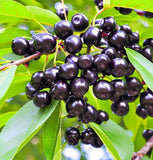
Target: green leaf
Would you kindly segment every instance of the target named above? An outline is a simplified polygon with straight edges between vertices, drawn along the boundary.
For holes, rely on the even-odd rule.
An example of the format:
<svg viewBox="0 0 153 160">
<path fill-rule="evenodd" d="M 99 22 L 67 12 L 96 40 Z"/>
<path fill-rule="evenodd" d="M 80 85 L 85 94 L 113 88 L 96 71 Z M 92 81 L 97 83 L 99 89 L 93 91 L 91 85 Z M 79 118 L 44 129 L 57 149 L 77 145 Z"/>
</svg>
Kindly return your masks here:
<svg viewBox="0 0 153 160">
<path fill-rule="evenodd" d="M 152 84 L 153 76 L 153 63 L 151 62 L 139 53 L 131 49 L 127 48 L 126 49 L 126 50 L 128 57 L 130 61 L 139 72 L 144 80 L 148 87 L 153 91 L 153 82 Z"/>
<path fill-rule="evenodd" d="M 130 160 L 132 156 L 134 150 L 134 146 L 129 135 L 127 135 L 126 131 L 114 122 L 111 120 L 110 120 L 105 123 L 103 123 L 100 125 L 97 124 L 92 122 L 90 124 L 91 126 L 95 131 L 106 146 L 108 150 L 109 150 L 112 155 L 114 159 L 115 160 Z"/>
<path fill-rule="evenodd" d="M 25 37 L 23 36 L 31 37 L 31 35 L 29 31 L 27 30 L 22 29 L 14 27 L 10 28 L 8 28 L 4 29 L 1 33 L 0 31 L 0 49 L 5 48 L 11 48 L 11 43 L 14 38 L 19 37 Z M 2 56 L 1 53 L 0 51 L 0 56 Z"/>
<path fill-rule="evenodd" d="M 143 41 L 148 38 L 152 38 L 153 36 L 153 28 L 148 28 L 141 34 L 140 38 L 141 36 L 141 41 Z"/>
<path fill-rule="evenodd" d="M 45 123 L 43 129 L 43 134 L 42 138 L 43 140 L 44 152 L 46 156 L 47 160 L 52 160 L 54 156 L 56 144 L 57 144 L 57 140 L 59 136 L 58 134 L 59 132 L 60 126 L 61 110 L 60 112 L 61 108 L 61 107 L 62 106 L 58 105 L 52 114 L 49 118 Z"/>
<path fill-rule="evenodd" d="M 104 7 L 116 7 L 120 6 L 118 7 L 130 8 L 143 10 L 148 11 L 152 11 L 153 13 L 153 5 L 152 0 L 146 0 L 148 1 L 142 0 L 144 1 L 140 0 L 135 0 L 137 1 L 129 0 L 131 1 L 123 0 L 104 0 Z"/>
<path fill-rule="evenodd" d="M 2 48 L 4 49 L 0 49 L 0 58 L 2 58 L 2 56 L 12 52 L 12 49 L 10 48 Z"/>
<path fill-rule="evenodd" d="M 34 105 L 32 101 L 31 101 L 27 103 L 11 118 L 3 129 L 0 135 L 0 159 L 6 160 L 10 159 L 14 159 L 13 158 L 18 151 L 35 135 L 45 122 L 51 115 L 55 109 L 58 104 L 59 101 L 56 101 L 52 100 L 52 102 L 48 107 L 44 108 L 39 108 Z"/>
<path fill-rule="evenodd" d="M 22 65 L 21 65 L 17 67 L 16 73 L 7 91 L 4 96 L 0 99 L 0 109 L 1 109 L 6 100 L 18 94 L 25 92 L 25 88 L 27 83 L 29 82 L 31 78 L 31 74 L 27 73 L 27 72 L 26 68 Z"/>
<path fill-rule="evenodd" d="M 15 21 L 19 21 L 23 20 L 22 21 L 26 19 L 30 20 L 34 19 L 33 18 L 32 14 L 28 11 L 26 7 L 25 7 L 21 4 L 17 2 L 11 0 L 7 0 L 3 1 L 1 0 L 0 3 L 1 8 L 0 11 L 0 19 L 1 23 L 11 22 Z"/>
<path fill-rule="evenodd" d="M 17 66 L 13 65 L 15 66 L 13 66 L 8 69 L 4 71 L 1 71 L 0 74 L 0 89 L 1 87 L 0 96 L 0 100 L 7 91 L 9 87 L 11 82 L 12 82 L 14 76 Z"/>
<path fill-rule="evenodd" d="M 0 116 L 0 128 L 4 126 L 7 122 L 16 112 L 14 111 L 10 112 L 8 112 L 1 115 Z"/>
<path fill-rule="evenodd" d="M 36 20 L 40 22 L 41 24 L 48 25 L 53 27 L 56 22 L 60 21 L 60 18 L 54 13 L 48 10 L 33 6 L 27 6 L 26 8 L 32 13 Z"/>
</svg>

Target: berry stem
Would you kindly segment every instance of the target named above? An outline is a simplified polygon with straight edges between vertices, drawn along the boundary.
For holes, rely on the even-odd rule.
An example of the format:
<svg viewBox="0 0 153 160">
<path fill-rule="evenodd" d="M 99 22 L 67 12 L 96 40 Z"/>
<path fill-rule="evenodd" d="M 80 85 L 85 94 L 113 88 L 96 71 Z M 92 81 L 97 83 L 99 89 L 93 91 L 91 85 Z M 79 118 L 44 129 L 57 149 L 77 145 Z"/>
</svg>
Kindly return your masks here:
<svg viewBox="0 0 153 160">
<path fill-rule="evenodd" d="M 39 52 L 37 53 L 22 59 L 14 61 L 10 61 L 12 62 L 8 64 L 0 67 L 0 70 L 3 70 L 13 65 L 17 65 L 17 66 L 21 64 L 23 64 L 30 61 L 31 60 L 36 58 L 40 56 L 42 54 Z"/>
<path fill-rule="evenodd" d="M 45 63 L 43 67 L 43 72 L 45 70 L 47 63 L 49 54 L 47 54 L 45 61 Z"/>
<path fill-rule="evenodd" d="M 66 12 L 64 4 L 64 0 L 61 0 L 64 12 L 65 20 L 67 20 Z"/>
<path fill-rule="evenodd" d="M 153 146 L 153 135 L 149 140 L 148 142 L 147 140 L 147 142 L 138 152 L 134 153 L 132 159 L 130 160 L 139 160 L 145 155 L 146 155 Z"/>
</svg>

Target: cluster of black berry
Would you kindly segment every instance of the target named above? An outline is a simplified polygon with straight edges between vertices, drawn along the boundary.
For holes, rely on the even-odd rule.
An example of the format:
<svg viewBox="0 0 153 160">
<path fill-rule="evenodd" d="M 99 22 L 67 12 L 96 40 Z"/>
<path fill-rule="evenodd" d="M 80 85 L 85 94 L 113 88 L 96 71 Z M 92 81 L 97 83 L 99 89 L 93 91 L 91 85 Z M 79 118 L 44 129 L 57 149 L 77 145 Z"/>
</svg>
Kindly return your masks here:
<svg viewBox="0 0 153 160">
<path fill-rule="evenodd" d="M 98 136 L 94 131 L 92 128 L 88 128 L 83 131 L 82 132 L 80 136 L 80 132 L 78 128 L 70 127 L 69 127 L 66 132 L 65 134 L 65 138 L 69 145 L 74 145 L 78 144 L 79 140 L 80 139 L 83 144 L 90 144 L 95 147 L 98 148 L 102 146 L 103 144 L 103 143 Z"/>
<path fill-rule="evenodd" d="M 28 98 L 33 100 L 34 104 L 39 107 L 46 107 L 50 104 L 52 99 L 59 100 L 64 100 L 66 103 L 66 108 L 69 118 L 78 117 L 78 120 L 84 123 L 93 122 L 100 124 L 104 121 L 107 121 L 109 118 L 108 114 L 102 110 L 96 110 L 96 108 L 86 102 L 85 95 L 90 87 L 92 86 L 95 97 L 101 100 L 109 100 L 113 101 L 111 108 L 114 113 L 119 116 L 124 116 L 128 113 L 129 109 L 128 103 L 133 102 L 140 94 L 142 88 L 142 84 L 139 79 L 131 76 L 135 69 L 128 59 L 124 47 L 128 47 L 139 52 L 151 61 L 152 61 L 153 49 L 152 51 L 153 39 L 148 39 L 143 43 L 144 48 L 143 49 L 138 45 L 139 39 L 139 34 L 136 32 L 132 32 L 131 27 L 127 25 L 117 26 L 116 22 L 113 17 L 108 17 L 101 19 L 95 20 L 95 26 L 89 26 L 88 18 L 85 15 L 77 13 L 72 17 L 71 22 L 67 20 L 61 20 L 54 25 L 54 30 L 55 36 L 49 33 L 39 33 L 34 35 L 32 40 L 28 41 L 26 39 L 18 37 L 12 41 L 12 48 L 13 52 L 18 55 L 23 55 L 27 54 L 30 55 L 36 51 L 43 53 L 53 52 L 58 40 L 62 43 L 65 51 L 69 53 L 65 60 L 65 64 L 58 66 L 49 68 L 44 71 L 40 71 L 36 72 L 32 75 L 31 82 L 26 85 L 26 93 Z M 151 111 L 153 106 L 153 94 L 149 91 L 141 94 L 140 98 L 141 106 L 137 109 L 136 113 L 144 119 L 144 107 L 147 111 L 147 115 L 152 116 L 153 114 Z M 94 146 L 98 145 L 102 143 L 91 129 L 87 129 L 82 133 L 81 140 L 83 143 L 87 143 L 91 136 L 95 138 L 89 142 Z M 77 129 L 69 128 L 66 134 L 67 140 L 70 144 L 74 144 L 79 141 L 80 135 Z M 100 51 L 94 55 L 90 54 L 90 47 L 94 46 Z M 82 49 L 83 44 L 87 45 L 87 53 L 82 55 L 79 53 Z M 80 36 L 74 35 L 73 32 L 81 32 Z M 74 137 L 75 140 L 71 142 L 71 138 L 68 137 Z M 107 78 L 113 79 L 108 82 Z M 87 139 L 85 135 L 89 135 Z M 150 99 L 150 93 L 152 97 Z"/>
</svg>

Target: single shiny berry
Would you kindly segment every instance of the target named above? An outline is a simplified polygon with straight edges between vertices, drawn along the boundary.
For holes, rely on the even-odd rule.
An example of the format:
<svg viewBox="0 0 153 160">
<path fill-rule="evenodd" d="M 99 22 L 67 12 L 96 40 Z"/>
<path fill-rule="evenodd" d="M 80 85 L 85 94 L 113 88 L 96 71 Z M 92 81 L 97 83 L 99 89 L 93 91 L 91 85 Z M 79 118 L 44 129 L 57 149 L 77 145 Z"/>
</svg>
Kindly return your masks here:
<svg viewBox="0 0 153 160">
<path fill-rule="evenodd" d="M 95 69 L 91 68 L 92 69 L 83 70 L 81 73 L 81 75 L 88 83 L 90 85 L 94 84 L 98 79 L 98 75 Z"/>
<path fill-rule="evenodd" d="M 65 9 L 65 14 L 64 14 L 64 10 L 63 7 L 59 7 L 56 11 L 56 14 L 63 20 L 65 20 L 65 15 L 66 14 L 67 17 L 68 15 L 68 8 L 66 6 Z"/>
<path fill-rule="evenodd" d="M 143 136 L 147 142 L 153 135 L 153 130 L 151 129 L 147 129 L 143 131 Z"/>
<path fill-rule="evenodd" d="M 97 118 L 95 122 L 98 124 L 100 124 L 105 121 L 108 121 L 109 120 L 109 116 L 107 112 L 102 110 L 98 110 L 98 114 Z"/>
<path fill-rule="evenodd" d="M 86 107 L 85 101 L 81 98 L 77 98 L 71 97 L 66 103 L 66 109 L 68 113 L 69 114 L 75 116 L 76 116 L 83 113 L 85 111 Z"/>
<path fill-rule="evenodd" d="M 66 51 L 72 54 L 75 54 L 79 52 L 82 48 L 82 42 L 80 38 L 81 37 L 79 37 L 75 35 L 73 35 L 69 36 L 69 37 L 65 39 L 64 43 Z"/>
<path fill-rule="evenodd" d="M 79 57 L 75 55 L 71 54 L 69 55 L 65 58 L 65 63 L 72 62 L 77 63 Z"/>
<path fill-rule="evenodd" d="M 95 22 L 95 26 L 99 28 L 100 28 L 100 25 L 103 20 L 102 18 L 98 18 L 100 19 L 96 19 Z"/>
<path fill-rule="evenodd" d="M 64 40 L 68 37 L 73 34 L 74 29 L 72 23 L 68 21 L 64 20 L 57 22 L 54 26 L 54 31 L 55 33 L 59 38 Z"/>
<path fill-rule="evenodd" d="M 126 32 L 125 32 L 121 30 L 119 31 L 120 30 L 116 31 L 111 32 L 111 33 L 108 37 L 108 41 L 110 45 L 119 50 L 122 49 L 124 49 L 125 44 L 126 45 L 128 37 Z"/>
<path fill-rule="evenodd" d="M 78 58 L 77 64 L 80 69 L 87 69 L 91 67 L 93 63 L 93 59 L 94 59 L 92 55 L 88 54 L 87 55 L 83 55 Z"/>
<path fill-rule="evenodd" d="M 142 84 L 140 80 L 135 77 L 130 77 L 126 79 L 126 93 L 130 96 L 135 96 L 139 94 L 142 88 Z"/>
<path fill-rule="evenodd" d="M 38 91 L 37 89 L 33 87 L 31 83 L 28 83 L 26 86 L 26 91 L 25 89 L 26 95 L 29 99 L 32 99 L 34 94 Z"/>
<path fill-rule="evenodd" d="M 153 92 L 151 91 L 147 91 L 149 92 L 142 92 L 140 96 L 140 102 L 142 105 L 149 104 L 153 104 Z"/>
<path fill-rule="evenodd" d="M 46 69 L 43 74 L 43 76 L 48 84 L 53 85 L 55 82 L 59 77 L 59 67 L 51 67 L 47 69 Z"/>
<path fill-rule="evenodd" d="M 126 88 L 125 82 L 121 79 L 115 79 L 111 81 L 112 84 L 115 90 L 114 95 L 119 96 L 121 96 L 125 94 Z"/>
<path fill-rule="evenodd" d="M 81 138 L 81 142 L 85 144 L 91 144 L 94 138 L 95 134 L 96 133 L 92 130 L 94 129 L 89 128 L 85 129 L 83 132 L 82 130 Z"/>
<path fill-rule="evenodd" d="M 128 43 L 132 44 L 139 43 L 139 34 L 136 32 L 132 32 L 132 34 L 129 34 L 128 37 Z"/>
<path fill-rule="evenodd" d="M 129 106 L 127 102 L 123 101 L 116 101 L 118 102 L 113 102 L 111 106 L 111 108 L 114 113 L 115 114 L 119 116 L 125 116 L 129 111 Z"/>
<path fill-rule="evenodd" d="M 110 68 L 111 59 L 106 55 L 104 54 L 100 54 L 94 59 L 93 64 L 93 66 L 98 72 L 107 71 L 109 72 Z"/>
<path fill-rule="evenodd" d="M 107 55 L 110 59 L 113 59 L 117 57 L 117 50 L 113 47 L 107 47 L 102 51 L 102 55 L 103 54 Z"/>
<path fill-rule="evenodd" d="M 100 80 L 94 84 L 93 87 L 93 92 L 95 96 L 99 99 L 104 100 L 110 99 L 113 95 L 114 91 L 114 89 L 113 85 L 109 82 L 105 80 Z"/>
<path fill-rule="evenodd" d="M 34 42 L 36 50 L 40 52 L 47 53 L 54 49 L 56 45 L 56 40 L 54 36 L 49 33 L 39 33 L 35 35 L 34 36 Z"/>
<path fill-rule="evenodd" d="M 76 78 L 71 80 L 70 85 L 70 90 L 74 96 L 78 98 L 83 96 L 88 90 L 89 86 L 87 81 L 83 78 L 82 77 L 78 77 Z"/>
<path fill-rule="evenodd" d="M 32 75 L 31 80 L 31 84 L 37 89 L 42 89 L 44 87 L 45 79 L 43 75 L 43 71 L 39 71 L 37 72 L 36 72 Z"/>
<path fill-rule="evenodd" d="M 138 97 L 138 95 L 132 96 L 130 96 L 126 94 L 122 96 L 121 95 L 120 99 L 127 102 L 128 103 L 134 102 Z"/>
<path fill-rule="evenodd" d="M 96 45 L 100 42 L 101 38 L 101 34 L 100 30 L 96 27 L 89 27 L 84 34 L 84 43 L 88 45 Z"/>
<path fill-rule="evenodd" d="M 88 27 L 89 23 L 88 19 L 85 15 L 78 13 L 76 14 L 72 17 L 71 22 L 72 23 L 75 30 L 76 31 L 82 31 L 86 29 Z"/>
<path fill-rule="evenodd" d="M 57 80 L 51 88 L 50 91 L 51 97 L 57 100 L 62 100 L 68 96 L 69 92 L 69 85 L 66 81 L 62 80 L 58 80 L 58 82 Z"/>
<path fill-rule="evenodd" d="M 143 51 L 140 45 L 136 44 L 131 44 L 133 45 L 127 46 L 130 48 L 136 51 L 136 52 L 143 53 Z"/>
<path fill-rule="evenodd" d="M 94 2 L 98 8 L 99 9 L 101 10 L 103 7 L 103 0 L 94 0 Z"/>
<path fill-rule="evenodd" d="M 132 30 L 130 26 L 126 24 L 125 24 L 121 26 L 120 30 L 121 30 L 125 31 L 127 34 L 132 34 Z"/>
<path fill-rule="evenodd" d="M 73 146 L 78 144 L 80 137 L 80 132 L 78 128 L 70 127 L 66 130 L 65 134 L 65 138 L 67 142 L 69 145 L 73 145 Z"/>
<path fill-rule="evenodd" d="M 149 38 L 145 40 L 144 39 L 143 46 L 149 46 L 153 47 L 153 38 Z"/>
<path fill-rule="evenodd" d="M 101 140 L 98 136 L 99 135 L 95 135 L 93 140 L 91 144 L 93 147 L 98 148 L 102 147 L 103 146 L 103 142 Z"/>
<path fill-rule="evenodd" d="M 78 73 L 78 68 L 77 64 L 73 62 L 68 62 L 70 63 L 62 64 L 59 68 L 59 74 L 60 78 L 62 78 L 66 80 L 68 80 L 72 79 L 76 77 Z"/>
<path fill-rule="evenodd" d="M 84 114 L 83 112 L 80 116 L 79 114 L 79 118 L 83 123 L 94 122 L 95 122 L 96 118 L 97 120 L 98 113 L 95 107 L 89 104 L 86 104 L 86 110 L 84 112 Z"/>
<path fill-rule="evenodd" d="M 18 38 L 13 39 L 11 47 L 12 47 L 12 51 L 17 55 L 23 55 L 29 53 L 29 46 L 30 48 L 28 40 L 25 40 L 27 39 L 20 37 L 16 37 Z"/>
<path fill-rule="evenodd" d="M 143 48 L 143 50 L 142 55 L 148 59 L 148 60 L 152 61 L 153 57 L 153 48 L 149 46 L 147 46 Z"/>
<path fill-rule="evenodd" d="M 111 70 L 111 74 L 116 77 L 121 77 L 126 75 L 128 67 L 128 64 L 126 60 L 122 58 L 116 58 L 112 60 L 111 63 L 111 68 L 110 66 Z"/>
<path fill-rule="evenodd" d="M 145 108 L 144 108 L 140 105 L 138 105 L 136 109 L 136 114 L 140 117 L 144 119 L 147 118 L 147 112 Z"/>
<path fill-rule="evenodd" d="M 51 101 L 51 97 L 49 93 L 47 91 L 43 91 L 41 92 L 36 92 L 33 97 L 33 101 L 36 106 L 39 107 L 48 107 L 46 106 L 50 105 Z"/>
<path fill-rule="evenodd" d="M 151 104 L 147 103 L 147 104 L 142 105 L 143 107 L 146 111 L 148 115 L 148 116 L 153 117 L 153 104 Z"/>
<path fill-rule="evenodd" d="M 100 25 L 100 28 L 105 32 L 111 32 L 115 30 L 116 26 L 116 22 L 114 18 L 112 17 L 107 17 L 105 18 L 104 18 Z"/>
</svg>

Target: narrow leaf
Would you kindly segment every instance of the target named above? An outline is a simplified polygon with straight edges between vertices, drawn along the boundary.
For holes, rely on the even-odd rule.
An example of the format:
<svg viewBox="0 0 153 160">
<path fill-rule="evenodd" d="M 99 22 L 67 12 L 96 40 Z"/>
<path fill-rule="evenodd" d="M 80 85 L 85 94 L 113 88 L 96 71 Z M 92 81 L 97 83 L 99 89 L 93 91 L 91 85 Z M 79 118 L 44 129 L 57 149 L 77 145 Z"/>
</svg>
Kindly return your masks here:
<svg viewBox="0 0 153 160">
<path fill-rule="evenodd" d="M 58 137 L 59 137 L 58 135 L 60 127 L 60 119 L 61 115 L 60 114 L 61 107 L 62 106 L 58 105 L 51 116 L 49 118 L 45 123 L 43 129 L 43 137 L 42 135 L 44 150 L 47 160 L 52 160 L 54 156 L 55 149 Z"/>
<path fill-rule="evenodd" d="M 42 24 L 47 25 L 54 26 L 55 23 L 61 20 L 60 19 L 55 13 L 54 13 L 48 10 L 33 6 L 27 6 L 27 9 L 32 13 L 36 20 L 40 22 Z"/>
<path fill-rule="evenodd" d="M 1 115 L 0 116 L 0 128 L 4 126 L 7 122 L 16 112 L 14 111 L 6 113 L 5 113 Z"/>
<path fill-rule="evenodd" d="M 132 142 L 130 137 L 127 135 L 126 131 L 114 122 L 110 120 L 105 123 L 103 123 L 100 125 L 97 124 L 92 122 L 90 124 L 91 126 L 95 131 L 106 146 L 108 150 L 109 150 L 112 155 L 114 159 L 115 160 L 127 160 L 131 159 L 134 150 L 134 146 Z"/>
<path fill-rule="evenodd" d="M 58 101 L 54 101 L 54 99 L 51 104 L 46 108 L 39 108 L 34 105 L 32 101 L 31 101 L 26 104 L 11 118 L 3 129 L 0 135 L 0 159 L 6 160 L 10 159 L 14 159 L 13 158 L 18 151 L 33 137 L 37 132 L 54 111 L 58 103 Z"/>
<path fill-rule="evenodd" d="M 142 55 L 139 53 L 131 49 L 127 48 L 126 49 L 126 50 L 128 57 L 130 61 L 139 72 L 144 80 L 148 87 L 153 91 L 153 82 L 152 84 L 153 76 L 153 63 L 152 63 Z"/>
<path fill-rule="evenodd" d="M 1 91 L 0 92 L 0 99 L 1 99 L 8 89 L 10 85 L 10 84 L 12 81 L 16 70 L 17 66 L 13 65 L 15 66 L 13 66 L 8 69 L 4 71 L 0 72 L 0 87 Z"/>
</svg>

